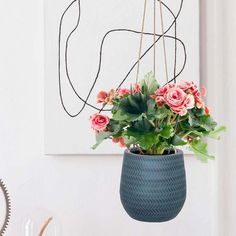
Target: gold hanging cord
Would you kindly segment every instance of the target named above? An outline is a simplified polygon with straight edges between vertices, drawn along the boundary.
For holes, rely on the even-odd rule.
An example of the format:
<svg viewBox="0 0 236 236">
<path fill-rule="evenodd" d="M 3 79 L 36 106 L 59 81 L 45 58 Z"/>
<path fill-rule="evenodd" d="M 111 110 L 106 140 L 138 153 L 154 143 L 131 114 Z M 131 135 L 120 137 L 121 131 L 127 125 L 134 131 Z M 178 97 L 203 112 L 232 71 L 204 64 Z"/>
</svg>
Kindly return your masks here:
<svg viewBox="0 0 236 236">
<path fill-rule="evenodd" d="M 140 67 L 140 63 L 142 48 L 143 39 L 144 29 L 145 22 L 146 12 L 147 4 L 147 0 L 144 0 L 144 8 L 142 22 L 141 32 L 140 43 L 139 48 L 138 59 L 137 70 L 136 79 L 136 83 L 138 82 L 139 72 Z"/>
<path fill-rule="evenodd" d="M 168 75 L 168 68 L 167 59 L 166 46 L 165 42 L 164 29 L 163 11 L 162 6 L 162 0 L 159 0 L 160 5 L 160 9 L 161 23 L 162 34 L 163 48 L 164 56 L 165 66 L 165 70 L 167 84 L 169 82 Z"/>
<path fill-rule="evenodd" d="M 154 0 L 154 33 L 153 31 L 154 39 L 154 46 L 153 44 L 154 50 L 154 76 L 156 76 L 156 67 L 155 69 L 156 61 L 156 1 L 159 1 L 160 5 L 160 12 L 161 24 L 162 36 L 163 48 L 165 67 L 165 72 L 167 84 L 169 82 L 168 75 L 168 71 L 167 56 L 165 40 L 164 31 L 164 21 L 163 17 L 162 0 Z M 144 29 L 146 14 L 147 4 L 147 0 L 144 0 L 144 8 L 142 20 L 141 32 L 139 49 L 138 56 L 138 60 L 136 78 L 136 83 L 138 82 L 140 67 L 140 63 L 142 50 L 143 38 L 144 33 Z"/>
<path fill-rule="evenodd" d="M 154 62 L 153 69 L 155 79 L 156 77 L 156 0 L 153 0 L 154 8 L 154 57 L 153 64 Z"/>
</svg>

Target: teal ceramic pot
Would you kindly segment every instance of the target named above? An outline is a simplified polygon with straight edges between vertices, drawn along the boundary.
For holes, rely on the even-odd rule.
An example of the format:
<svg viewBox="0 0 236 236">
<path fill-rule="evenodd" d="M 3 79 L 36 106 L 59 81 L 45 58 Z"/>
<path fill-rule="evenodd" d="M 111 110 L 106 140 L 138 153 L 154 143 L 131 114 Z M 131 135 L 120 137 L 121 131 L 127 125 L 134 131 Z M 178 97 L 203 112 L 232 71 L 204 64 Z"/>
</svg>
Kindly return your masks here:
<svg viewBox="0 0 236 236">
<path fill-rule="evenodd" d="M 137 220 L 147 222 L 163 222 L 168 221 L 176 217 L 183 207 L 186 197 L 186 180 L 183 151 L 176 149 L 175 154 L 150 156 L 146 155 L 141 155 L 132 153 L 128 150 L 125 151 L 124 155 L 121 179 L 120 188 L 120 196 L 122 204 L 129 216 Z"/>
</svg>

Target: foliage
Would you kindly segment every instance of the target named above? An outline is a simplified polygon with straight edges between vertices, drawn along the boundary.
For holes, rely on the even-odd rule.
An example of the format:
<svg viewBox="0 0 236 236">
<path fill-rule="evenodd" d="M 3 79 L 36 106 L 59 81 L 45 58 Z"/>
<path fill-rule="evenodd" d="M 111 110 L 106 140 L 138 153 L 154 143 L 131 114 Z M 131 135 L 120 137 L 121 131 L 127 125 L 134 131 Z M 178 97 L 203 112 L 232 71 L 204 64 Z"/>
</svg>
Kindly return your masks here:
<svg viewBox="0 0 236 236">
<path fill-rule="evenodd" d="M 179 84 L 168 84 L 162 87 L 159 86 L 152 73 L 148 73 L 143 80 L 138 83 L 131 86 L 131 89 L 120 89 L 113 93 L 112 102 L 111 117 L 108 124 L 104 124 L 104 130 L 96 130 L 95 127 L 97 121 L 101 126 L 101 114 L 98 120 L 91 120 L 92 126 L 96 131 L 96 144 L 92 147 L 95 148 L 105 139 L 111 139 L 129 148 L 134 148 L 143 154 L 152 155 L 163 154 L 165 150 L 180 146 L 187 146 L 193 151 L 197 158 L 204 162 L 215 157 L 208 154 L 207 149 L 207 145 L 205 141 L 205 137 L 219 139 L 221 132 L 226 131 L 224 126 L 217 127 L 217 123 L 213 119 L 210 114 L 208 107 L 206 107 L 203 101 L 203 94 L 193 82 L 183 82 Z M 100 103 L 103 101 L 103 105 L 107 103 L 107 96 L 111 96 L 107 93 L 101 91 L 98 95 Z"/>
</svg>

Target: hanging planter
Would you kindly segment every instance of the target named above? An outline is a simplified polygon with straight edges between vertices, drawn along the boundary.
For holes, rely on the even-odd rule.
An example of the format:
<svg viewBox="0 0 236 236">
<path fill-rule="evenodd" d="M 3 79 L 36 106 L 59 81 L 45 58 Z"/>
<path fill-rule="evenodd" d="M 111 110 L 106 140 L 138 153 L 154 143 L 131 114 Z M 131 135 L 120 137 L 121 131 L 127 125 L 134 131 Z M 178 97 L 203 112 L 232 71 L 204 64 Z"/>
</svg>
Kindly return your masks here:
<svg viewBox="0 0 236 236">
<path fill-rule="evenodd" d="M 110 139 L 121 147 L 128 148 L 124 154 L 123 166 L 121 180 L 120 191 L 121 201 L 128 214 L 134 219 L 147 222 L 161 222 L 170 220 L 177 216 L 183 206 L 186 196 L 186 185 L 183 152 L 176 147 L 181 146 L 188 146 L 202 162 L 215 158 L 207 153 L 207 145 L 204 138 L 209 137 L 218 139 L 220 132 L 225 131 L 225 126 L 217 127 L 217 123 L 212 118 L 208 108 L 203 101 L 203 96 L 207 93 L 204 87 L 201 92 L 193 82 L 169 83 L 163 87 L 159 86 L 152 73 L 148 73 L 144 79 L 137 83 L 132 85 L 130 89 L 125 89 L 112 90 L 109 92 L 101 91 L 97 96 L 97 102 L 112 105 L 111 111 L 112 117 L 98 113 L 92 115 L 90 119 L 92 128 L 96 131 L 96 138 L 97 142 L 93 148 L 96 148 L 104 139 Z"/>
<path fill-rule="evenodd" d="M 120 195 L 123 206 L 127 213 L 133 218 L 140 221 L 151 222 L 161 222 L 168 221 L 176 217 L 183 207 L 186 197 L 186 182 L 183 151 L 176 149 L 180 146 L 186 146 L 191 149 L 197 158 L 204 162 L 215 157 L 208 154 L 205 137 L 209 137 L 219 139 L 219 133 L 225 130 L 224 126 L 217 127 L 217 124 L 211 116 L 209 108 L 205 105 L 204 98 L 206 92 L 206 88 L 199 89 L 197 85 L 192 82 L 186 81 L 176 82 L 176 79 L 182 72 L 176 73 L 176 62 L 174 70 L 174 78 L 169 80 L 166 49 L 162 7 L 163 3 L 159 0 L 160 6 L 160 10 L 162 35 L 156 40 L 156 28 L 154 20 L 154 42 L 153 44 L 154 52 L 154 73 L 150 72 L 139 82 L 139 69 L 140 61 L 142 57 L 141 53 L 144 30 L 147 0 L 144 0 L 144 11 L 142 23 L 140 46 L 138 56 L 137 66 L 136 83 L 131 84 L 130 88 L 121 88 L 98 92 L 97 102 L 103 104 L 100 112 L 92 115 L 90 119 L 91 125 L 96 134 L 96 144 L 92 147 L 95 148 L 106 139 L 110 139 L 121 147 L 126 148 L 124 156 L 120 188 Z M 165 69 L 166 85 L 160 86 L 156 79 L 155 66 L 155 45 L 161 37 L 162 39 L 165 64 Z M 107 105 L 111 106 L 111 116 L 100 114 Z M 154 19 L 156 16 L 156 1 L 154 1 Z M 176 59 L 177 44 L 175 44 L 175 63 Z M 173 39 L 177 40 L 176 31 Z"/>
<path fill-rule="evenodd" d="M 133 153 L 128 150 L 125 151 L 124 156 L 120 189 L 120 195 L 123 206 L 127 213 L 133 218 L 140 221 L 151 222 L 161 222 L 168 221 L 176 217 L 182 208 L 186 198 L 186 182 L 184 160 L 182 151 L 177 149 L 175 153 L 171 154 L 147 156 Z"/>
</svg>

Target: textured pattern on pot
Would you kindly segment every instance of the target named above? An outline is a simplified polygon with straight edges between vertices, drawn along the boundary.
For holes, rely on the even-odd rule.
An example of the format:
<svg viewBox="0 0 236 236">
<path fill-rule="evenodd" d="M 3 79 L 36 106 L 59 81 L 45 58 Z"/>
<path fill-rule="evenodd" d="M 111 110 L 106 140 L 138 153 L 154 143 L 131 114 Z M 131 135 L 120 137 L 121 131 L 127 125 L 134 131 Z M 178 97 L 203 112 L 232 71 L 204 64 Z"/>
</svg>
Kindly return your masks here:
<svg viewBox="0 0 236 236">
<path fill-rule="evenodd" d="M 131 218 L 146 222 L 163 222 L 168 221 L 176 217 L 183 207 L 186 197 L 186 179 L 184 162 L 183 151 L 176 149 L 176 154 L 151 156 L 135 154 L 132 153 L 128 150 L 125 151 L 124 155 L 120 188 L 120 197 L 124 208 Z"/>
</svg>

